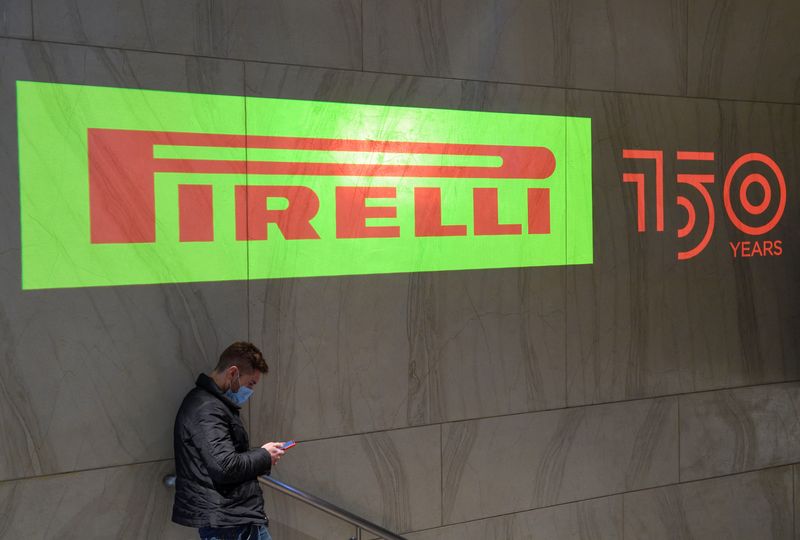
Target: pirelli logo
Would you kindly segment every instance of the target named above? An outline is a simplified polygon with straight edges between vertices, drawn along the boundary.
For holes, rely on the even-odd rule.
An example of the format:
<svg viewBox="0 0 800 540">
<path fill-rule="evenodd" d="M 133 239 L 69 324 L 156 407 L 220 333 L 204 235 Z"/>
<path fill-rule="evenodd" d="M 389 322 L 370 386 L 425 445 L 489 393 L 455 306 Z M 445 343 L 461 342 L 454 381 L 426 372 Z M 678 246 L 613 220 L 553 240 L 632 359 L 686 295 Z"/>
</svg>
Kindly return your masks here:
<svg viewBox="0 0 800 540">
<path fill-rule="evenodd" d="M 17 95 L 19 130 L 23 289 L 410 272 L 592 263 L 591 126 L 586 118 L 428 109 L 63 85 L 19 81 Z"/>
</svg>

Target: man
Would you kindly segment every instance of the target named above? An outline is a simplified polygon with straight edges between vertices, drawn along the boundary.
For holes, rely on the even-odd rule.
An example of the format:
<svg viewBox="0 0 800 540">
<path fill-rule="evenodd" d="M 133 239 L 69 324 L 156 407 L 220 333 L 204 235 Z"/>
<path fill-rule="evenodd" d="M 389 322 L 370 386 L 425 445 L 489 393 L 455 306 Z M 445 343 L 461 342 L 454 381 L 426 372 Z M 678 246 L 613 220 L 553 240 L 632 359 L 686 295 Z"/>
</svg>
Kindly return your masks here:
<svg viewBox="0 0 800 540">
<path fill-rule="evenodd" d="M 193 389 L 186 395 L 177 414 L 174 429 L 174 448 L 176 471 L 176 489 L 172 518 L 178 524 L 198 528 L 200 538 L 207 540 L 270 540 L 261 489 L 257 479 L 259 475 L 268 474 L 284 453 L 281 443 L 271 442 L 255 449 L 249 448 L 249 438 L 239 415 L 240 408 L 250 396 L 263 374 L 267 374 L 268 367 L 260 351 L 251 343 L 235 342 L 221 354 L 218 364 L 210 374 L 200 374 Z"/>
</svg>

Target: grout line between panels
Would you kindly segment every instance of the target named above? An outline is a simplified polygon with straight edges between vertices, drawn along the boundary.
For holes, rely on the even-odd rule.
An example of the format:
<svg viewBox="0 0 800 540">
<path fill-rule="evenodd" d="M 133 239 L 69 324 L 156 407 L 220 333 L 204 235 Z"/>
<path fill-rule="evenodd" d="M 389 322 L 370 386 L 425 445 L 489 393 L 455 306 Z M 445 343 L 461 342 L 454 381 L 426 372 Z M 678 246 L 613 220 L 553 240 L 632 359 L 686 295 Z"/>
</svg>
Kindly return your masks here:
<svg viewBox="0 0 800 540">
<path fill-rule="evenodd" d="M 245 244 L 245 277 L 246 303 L 245 307 L 246 311 L 246 329 L 247 341 L 252 343 L 251 328 L 250 277 L 250 241 L 248 229 L 249 229 L 249 204 L 245 204 L 246 241 Z M 242 62 L 242 89 L 244 121 L 245 149 L 245 198 L 249 198 L 249 158 L 248 154 L 249 144 L 248 139 L 247 102 L 247 77 L 246 62 Z M 248 405 L 247 425 L 248 437 L 250 437 L 253 431 L 253 402 L 249 400 Z"/>
<path fill-rule="evenodd" d="M 168 56 L 236 62 L 247 62 L 257 64 L 326 70 L 364 74 L 410 77 L 425 79 L 444 80 L 513 86 L 519 87 L 574 91 L 579 92 L 591 92 L 649 97 L 656 97 L 738 103 L 773 105 L 796 106 L 800 105 L 800 101 L 794 102 L 722 97 L 715 97 L 673 93 L 651 93 L 639 91 L 580 87 L 570 87 L 547 84 L 460 77 L 414 73 L 406 73 L 389 71 L 361 70 L 355 68 L 309 64 L 300 64 L 284 62 L 253 59 L 200 55 L 177 52 L 159 51 L 94 44 L 77 43 L 53 40 L 32 39 L 2 36 L 0 40 L 20 41 L 24 42 L 70 46 L 127 52 L 164 55 Z"/>
<path fill-rule="evenodd" d="M 511 512 L 490 515 L 464 521 L 451 523 L 442 526 L 449 526 L 474 522 L 533 511 L 558 507 L 585 502 L 604 499 L 642 492 L 727 478 L 747 475 L 784 468 L 789 468 L 794 480 L 794 468 L 798 466 L 800 462 L 794 462 L 785 464 L 770 466 L 752 470 L 729 473 L 683 482 L 673 482 L 624 491 L 614 492 L 596 496 L 573 500 L 532 508 L 516 510 Z M 40 480 L 89 472 L 93 472 L 110 469 L 115 469 L 172 462 L 172 458 L 166 458 L 123 464 L 117 464 L 99 467 L 51 473 L 37 476 L 11 478 L 0 481 L 0 485 L 8 483 L 30 480 Z M 434 527 L 413 531 L 418 532 L 436 529 L 440 527 Z"/>
<path fill-rule="evenodd" d="M 678 473 L 677 477 L 679 482 L 681 481 L 681 474 L 682 470 L 681 465 L 681 455 L 682 451 L 681 440 L 681 401 L 680 396 L 677 400 L 677 440 L 678 450 L 677 454 L 678 464 Z"/>
<path fill-rule="evenodd" d="M 779 465 L 766 467 L 749 471 L 743 471 L 684 482 L 679 482 L 662 484 L 625 491 L 615 492 L 597 496 L 561 502 L 534 508 L 521 509 L 510 512 L 489 515 L 463 521 L 449 523 L 441 527 L 435 527 L 413 530 L 414 533 L 436 530 L 442 528 L 468 524 L 516 515 L 531 512 L 556 508 L 577 504 L 617 497 L 622 497 L 623 509 L 623 531 L 624 529 L 624 503 L 625 495 L 634 494 L 647 491 L 651 491 L 684 485 L 728 478 L 736 476 L 742 476 L 775 470 L 788 467 L 793 469 L 799 463 L 788 463 L 790 464 Z"/>
<path fill-rule="evenodd" d="M 563 281 L 563 302 L 564 316 L 563 320 L 564 334 L 563 362 L 564 372 L 564 385 L 563 402 L 565 406 L 568 405 L 569 392 L 568 389 L 569 381 L 568 332 L 569 328 L 568 285 L 567 281 L 569 272 L 568 257 L 569 245 L 568 241 L 569 219 L 570 212 L 568 194 L 568 189 L 564 189 L 565 196 L 564 247 L 564 265 L 561 270 Z M 568 114 L 567 92 L 565 89 L 563 97 L 563 103 L 562 112 L 564 120 L 565 184 L 569 176 L 569 165 L 568 136 L 567 132 L 568 126 L 567 120 Z M 593 180 L 590 184 L 590 191 L 593 183 Z M 594 171 L 590 170 L 590 177 Z M 593 136 L 590 131 L 590 138 Z M 592 230 L 594 226 L 592 222 Z"/>
<path fill-rule="evenodd" d="M 685 93 L 688 97 L 689 93 L 689 24 L 689 0 L 685 1 L 685 48 L 684 67 L 685 69 L 684 88 Z"/>
<path fill-rule="evenodd" d="M 361 71 L 364 71 L 365 64 L 364 57 L 365 59 L 364 44 L 364 0 L 361 0 L 360 4 L 361 12 L 361 29 L 360 27 L 361 33 Z"/>
<path fill-rule="evenodd" d="M 157 459 L 118 464 L 111 464 L 97 467 L 93 467 L 64 471 L 47 473 L 39 475 L 32 475 L 9 478 L 0 480 L 0 485 L 7 483 L 32 480 L 38 480 L 84 473 L 95 472 L 110 469 L 115 469 L 127 467 L 132 467 L 148 465 L 160 463 L 173 462 L 175 458 L 162 458 Z"/>
<path fill-rule="evenodd" d="M 444 470 L 443 472 L 444 464 L 444 453 L 443 434 L 444 424 L 440 424 L 440 451 L 439 453 L 440 461 L 439 465 L 440 473 L 440 524 L 444 527 Z"/>
<path fill-rule="evenodd" d="M 445 424 L 453 424 L 467 422 L 473 422 L 544 413 L 551 413 L 569 410 L 610 405 L 679 398 L 683 396 L 764 387 L 800 383 L 800 378 L 791 380 L 715 389 L 653 396 L 613 401 L 572 405 L 561 407 L 522 411 L 500 414 L 424 423 L 353 432 L 345 434 L 310 438 L 297 440 L 304 443 L 326 441 L 350 437 L 376 434 L 396 431 L 417 429 L 437 426 Z"/>
</svg>

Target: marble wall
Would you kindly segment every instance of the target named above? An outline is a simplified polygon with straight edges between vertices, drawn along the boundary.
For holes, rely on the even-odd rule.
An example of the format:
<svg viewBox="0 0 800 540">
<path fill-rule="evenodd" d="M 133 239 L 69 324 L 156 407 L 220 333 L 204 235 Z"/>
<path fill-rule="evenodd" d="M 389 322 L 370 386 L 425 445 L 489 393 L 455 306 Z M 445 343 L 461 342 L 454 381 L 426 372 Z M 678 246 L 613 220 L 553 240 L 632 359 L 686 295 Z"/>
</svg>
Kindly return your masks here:
<svg viewBox="0 0 800 540">
<path fill-rule="evenodd" d="M 482 538 L 627 539 L 800 538 L 800 362 L 800 31 L 800 4 L 795 0 L 748 2 L 741 0 L 493 0 L 188 0 L 4 0 L 0 7 L 0 402 L 0 538 L 193 538 L 195 532 L 169 523 L 171 495 L 159 482 L 172 466 L 171 425 L 181 397 L 231 340 L 250 339 L 264 349 L 272 370 L 246 411 L 253 442 L 294 438 L 302 442 L 276 467 L 275 476 L 416 539 Z M 594 236 L 594 265 L 586 266 L 30 291 L 20 290 L 20 203 L 15 86 L 17 80 L 269 97 L 592 117 Z M 690 261 L 675 260 L 685 243 L 674 234 L 686 217 L 674 204 L 667 207 L 665 232 L 638 232 L 634 187 L 621 181 L 623 172 L 636 172 L 620 151 L 635 148 L 715 151 L 710 191 L 719 216 L 713 238 L 704 252 Z M 768 238 L 783 240 L 782 257 L 733 258 L 728 243 L 743 237 L 724 217 L 722 182 L 729 164 L 745 152 L 763 152 L 778 161 L 786 177 L 788 200 L 784 217 Z M 349 538 L 352 528 L 269 491 L 266 497 L 276 539 Z M 665 161 L 665 201 L 680 195 L 674 176 L 682 171 L 671 157 Z"/>
</svg>

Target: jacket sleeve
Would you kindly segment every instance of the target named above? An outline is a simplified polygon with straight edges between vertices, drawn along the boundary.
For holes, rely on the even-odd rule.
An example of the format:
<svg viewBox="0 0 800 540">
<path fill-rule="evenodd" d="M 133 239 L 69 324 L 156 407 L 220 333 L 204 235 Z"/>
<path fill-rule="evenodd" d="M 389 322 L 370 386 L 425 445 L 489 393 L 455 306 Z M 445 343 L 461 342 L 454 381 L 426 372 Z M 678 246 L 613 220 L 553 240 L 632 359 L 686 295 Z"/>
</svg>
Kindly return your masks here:
<svg viewBox="0 0 800 540">
<path fill-rule="evenodd" d="M 198 411 L 196 424 L 191 431 L 191 436 L 194 443 L 199 450 L 212 481 L 221 484 L 235 484 L 255 479 L 258 475 L 269 474 L 271 467 L 271 457 L 268 451 L 262 448 L 258 448 L 242 452 L 236 452 L 224 415 L 214 406 L 205 406 Z"/>
</svg>

